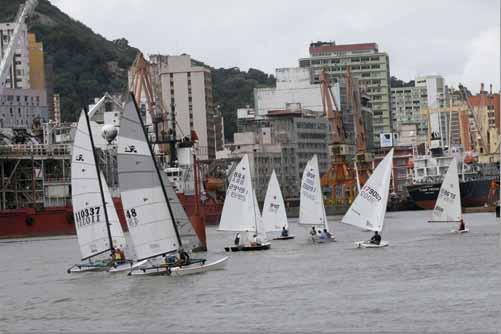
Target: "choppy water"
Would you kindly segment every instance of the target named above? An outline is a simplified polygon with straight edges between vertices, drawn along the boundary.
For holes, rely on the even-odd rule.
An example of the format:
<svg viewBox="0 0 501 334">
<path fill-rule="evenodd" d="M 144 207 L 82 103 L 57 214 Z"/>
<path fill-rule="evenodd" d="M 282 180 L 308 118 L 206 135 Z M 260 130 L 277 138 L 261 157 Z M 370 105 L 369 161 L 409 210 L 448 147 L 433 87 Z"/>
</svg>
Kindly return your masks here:
<svg viewBox="0 0 501 334">
<path fill-rule="evenodd" d="M 306 242 L 306 229 L 292 222 L 290 231 L 298 237 L 294 240 L 274 242 L 270 251 L 232 254 L 225 270 L 184 277 L 128 277 L 122 274 L 92 273 L 68 275 L 65 270 L 80 257 L 75 238 L 27 240 L 0 243 L 0 331 L 88 331 L 251 332 L 393 331 L 436 332 L 499 331 L 501 311 L 501 269 L 499 265 L 499 225 L 493 214 L 467 214 L 466 218 L 471 232 L 464 235 L 450 234 L 451 224 L 426 224 L 430 211 L 388 213 L 383 237 L 391 246 L 384 249 L 354 249 L 351 242 L 369 238 L 370 234 L 339 223 L 339 217 L 330 217 L 331 227 L 338 239 L 338 243 L 315 245 Z M 223 257 L 222 246 L 232 241 L 234 235 L 218 232 L 212 226 L 208 230 L 209 258 Z"/>
</svg>

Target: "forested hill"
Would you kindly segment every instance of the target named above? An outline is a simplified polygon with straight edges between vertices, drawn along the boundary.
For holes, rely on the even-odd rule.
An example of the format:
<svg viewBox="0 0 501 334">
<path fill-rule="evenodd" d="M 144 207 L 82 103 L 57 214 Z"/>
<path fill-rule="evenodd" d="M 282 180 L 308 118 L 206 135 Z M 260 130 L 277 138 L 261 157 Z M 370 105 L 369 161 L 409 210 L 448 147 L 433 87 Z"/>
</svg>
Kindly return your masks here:
<svg viewBox="0 0 501 334">
<path fill-rule="evenodd" d="M 37 35 L 37 39 L 43 43 L 45 53 L 46 63 L 52 64 L 54 71 L 54 91 L 60 94 L 63 120 L 75 120 L 82 107 L 87 105 L 92 98 L 101 96 L 105 92 L 123 92 L 127 86 L 127 69 L 132 63 L 138 50 L 128 45 L 128 41 L 124 38 L 111 41 L 96 33 L 82 23 L 73 19 L 54 6 L 47 0 L 40 0 L 34 14 L 29 21 L 29 30 Z M 241 71 L 237 68 L 217 69 L 211 68 L 213 73 L 213 79 L 215 102 L 219 106 L 225 118 L 226 137 L 230 139 L 235 128 L 236 108 L 253 104 L 253 88 L 257 86 L 272 86 L 275 82 L 274 78 L 258 70 Z M 0 0 L 0 22 L 12 21 L 24 0 Z"/>
</svg>

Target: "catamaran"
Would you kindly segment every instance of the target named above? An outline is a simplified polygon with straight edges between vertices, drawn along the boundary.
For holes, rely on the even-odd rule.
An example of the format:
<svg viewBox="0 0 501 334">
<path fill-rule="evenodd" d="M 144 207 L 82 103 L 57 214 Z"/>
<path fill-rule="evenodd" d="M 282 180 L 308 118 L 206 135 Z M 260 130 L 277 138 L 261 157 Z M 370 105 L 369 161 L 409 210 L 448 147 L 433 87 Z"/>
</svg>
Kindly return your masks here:
<svg viewBox="0 0 501 334">
<path fill-rule="evenodd" d="M 317 155 L 314 155 L 307 163 L 304 170 L 301 185 L 299 219 L 299 224 L 308 225 L 313 225 L 310 233 L 312 242 L 321 243 L 331 241 L 335 241 L 335 239 L 330 232 L 327 220 L 320 180 L 320 176 Z"/>
<path fill-rule="evenodd" d="M 205 259 L 190 259 L 183 244 L 168 196 L 165 184 L 148 138 L 133 95 L 131 94 L 125 106 L 124 112 L 120 121 L 120 130 L 118 142 L 118 172 L 121 197 L 130 235 L 138 261 L 131 269 L 129 275 L 184 275 L 222 268 L 228 257 L 207 264 Z M 179 258 L 175 258 L 175 254 L 179 254 Z"/>
<path fill-rule="evenodd" d="M 82 262 L 68 269 L 68 273 L 91 271 L 103 271 L 112 268 L 119 270 L 126 267 L 130 267 L 130 262 L 123 259 L 119 262 L 113 260 L 116 248 L 127 249 L 126 242 L 106 181 L 97 164 L 91 127 L 87 113 L 82 111 L 78 124 L 73 147 L 71 171 L 72 201 L 75 225 L 82 258 Z M 109 252 L 110 258 L 102 257 Z"/>
<path fill-rule="evenodd" d="M 269 181 L 264 203 L 262 217 L 266 234 L 267 232 L 275 236 L 272 240 L 285 240 L 294 239 L 294 236 L 289 234 L 288 229 L 289 229 L 285 206 L 281 190 L 275 171 L 273 170 Z"/>
<path fill-rule="evenodd" d="M 234 245 L 225 247 L 225 251 L 242 251 L 265 250 L 270 249 L 271 245 L 267 240 L 265 230 L 252 184 L 248 155 L 244 155 L 232 174 L 230 183 L 228 187 L 218 230 L 237 232 Z"/>
<path fill-rule="evenodd" d="M 378 165 L 372 174 L 366 182 L 343 218 L 341 222 L 355 226 L 364 230 L 369 230 L 380 233 L 383 228 L 384 220 L 386 211 L 389 192 L 389 188 L 392 171 L 393 148 Z M 371 241 L 361 241 L 355 242 L 356 247 L 369 248 L 376 248 L 385 247 L 390 244 L 382 239 L 379 243 Z"/>
<path fill-rule="evenodd" d="M 451 232 L 458 233 L 465 233 L 470 231 L 464 227 L 464 225 L 461 204 L 461 198 L 457 165 L 457 160 L 453 158 L 442 183 L 438 197 L 432 215 L 432 219 L 428 222 L 435 223 L 459 223 L 460 227 L 456 230 L 452 230 Z"/>
</svg>

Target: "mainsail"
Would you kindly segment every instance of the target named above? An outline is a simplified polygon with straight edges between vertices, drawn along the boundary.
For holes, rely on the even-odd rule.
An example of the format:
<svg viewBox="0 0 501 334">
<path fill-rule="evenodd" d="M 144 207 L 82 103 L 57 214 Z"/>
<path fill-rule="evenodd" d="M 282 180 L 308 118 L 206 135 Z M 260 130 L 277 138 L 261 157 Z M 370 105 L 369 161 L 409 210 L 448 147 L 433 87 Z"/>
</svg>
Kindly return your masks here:
<svg viewBox="0 0 501 334">
<path fill-rule="evenodd" d="M 256 212 L 254 203 L 249 161 L 248 156 L 244 155 L 232 174 L 232 176 L 227 191 L 219 226 L 218 230 L 239 232 L 248 231 L 256 231 L 256 221 L 258 217 Z"/>
<path fill-rule="evenodd" d="M 162 179 L 151 148 L 133 96 L 131 95 L 126 104 L 120 123 L 120 132 L 118 142 L 118 173 L 123 206 L 130 234 L 138 260 L 150 258 L 178 250 L 182 246 L 181 241 L 173 221 L 173 215 L 171 211 Z"/>
<path fill-rule="evenodd" d="M 457 164 L 457 160 L 453 158 L 441 186 L 439 194 L 432 215 L 432 221 L 453 222 L 458 222 L 462 219 L 461 200 Z"/>
<path fill-rule="evenodd" d="M 177 229 L 181 238 L 184 249 L 191 249 L 199 246 L 199 240 L 194 230 L 190 220 L 175 191 L 171 182 L 168 178 L 166 174 L 162 171 L 161 173 L 164 185 L 177 227 Z"/>
<path fill-rule="evenodd" d="M 109 226 L 112 239 L 113 247 L 119 247 L 125 251 L 127 250 L 127 242 L 122 229 L 117 212 L 115 207 L 107 184 L 104 176 L 102 172 L 100 172 L 101 177 L 101 181 L 108 217 Z"/>
<path fill-rule="evenodd" d="M 386 212 L 390 181 L 392 169 L 393 148 L 378 165 L 372 174 L 364 185 L 345 215 L 341 222 L 356 226 L 360 228 L 379 232 L 383 229 L 384 217 Z"/>
<path fill-rule="evenodd" d="M 284 226 L 288 230 L 288 224 L 284 201 L 278 180 L 275 171 L 273 170 L 269 181 L 264 203 L 263 208 L 263 212 L 262 216 L 264 224 L 265 232 L 272 232 L 281 231 Z"/>
<path fill-rule="evenodd" d="M 321 225 L 329 232 L 329 228 L 327 222 L 325 209 L 320 181 L 320 176 L 317 155 L 313 155 L 313 159 L 309 160 L 304 170 L 301 184 L 300 197 L 300 203 L 299 222 L 300 224 L 315 225 Z"/>
<path fill-rule="evenodd" d="M 110 250 L 114 247 L 113 239 L 119 245 L 125 245 L 125 239 L 107 186 L 102 175 L 98 179 L 98 169 L 95 158 L 88 117 L 84 110 L 80 116 L 74 141 L 72 156 L 71 174 L 72 196 L 72 203 L 77 236 L 81 251 L 82 259 L 87 259 Z"/>
</svg>

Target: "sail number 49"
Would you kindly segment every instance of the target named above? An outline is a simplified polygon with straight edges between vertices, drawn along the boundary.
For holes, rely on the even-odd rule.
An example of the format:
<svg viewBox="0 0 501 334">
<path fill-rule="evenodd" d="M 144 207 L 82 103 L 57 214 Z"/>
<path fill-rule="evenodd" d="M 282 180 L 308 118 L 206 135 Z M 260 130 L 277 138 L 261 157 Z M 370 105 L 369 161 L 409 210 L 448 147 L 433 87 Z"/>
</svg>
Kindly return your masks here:
<svg viewBox="0 0 501 334">
<path fill-rule="evenodd" d="M 132 228 L 137 227 L 137 226 L 139 222 L 137 216 L 136 210 L 135 209 L 131 209 L 126 211 L 126 216 L 128 224 L 129 227 Z"/>
</svg>

